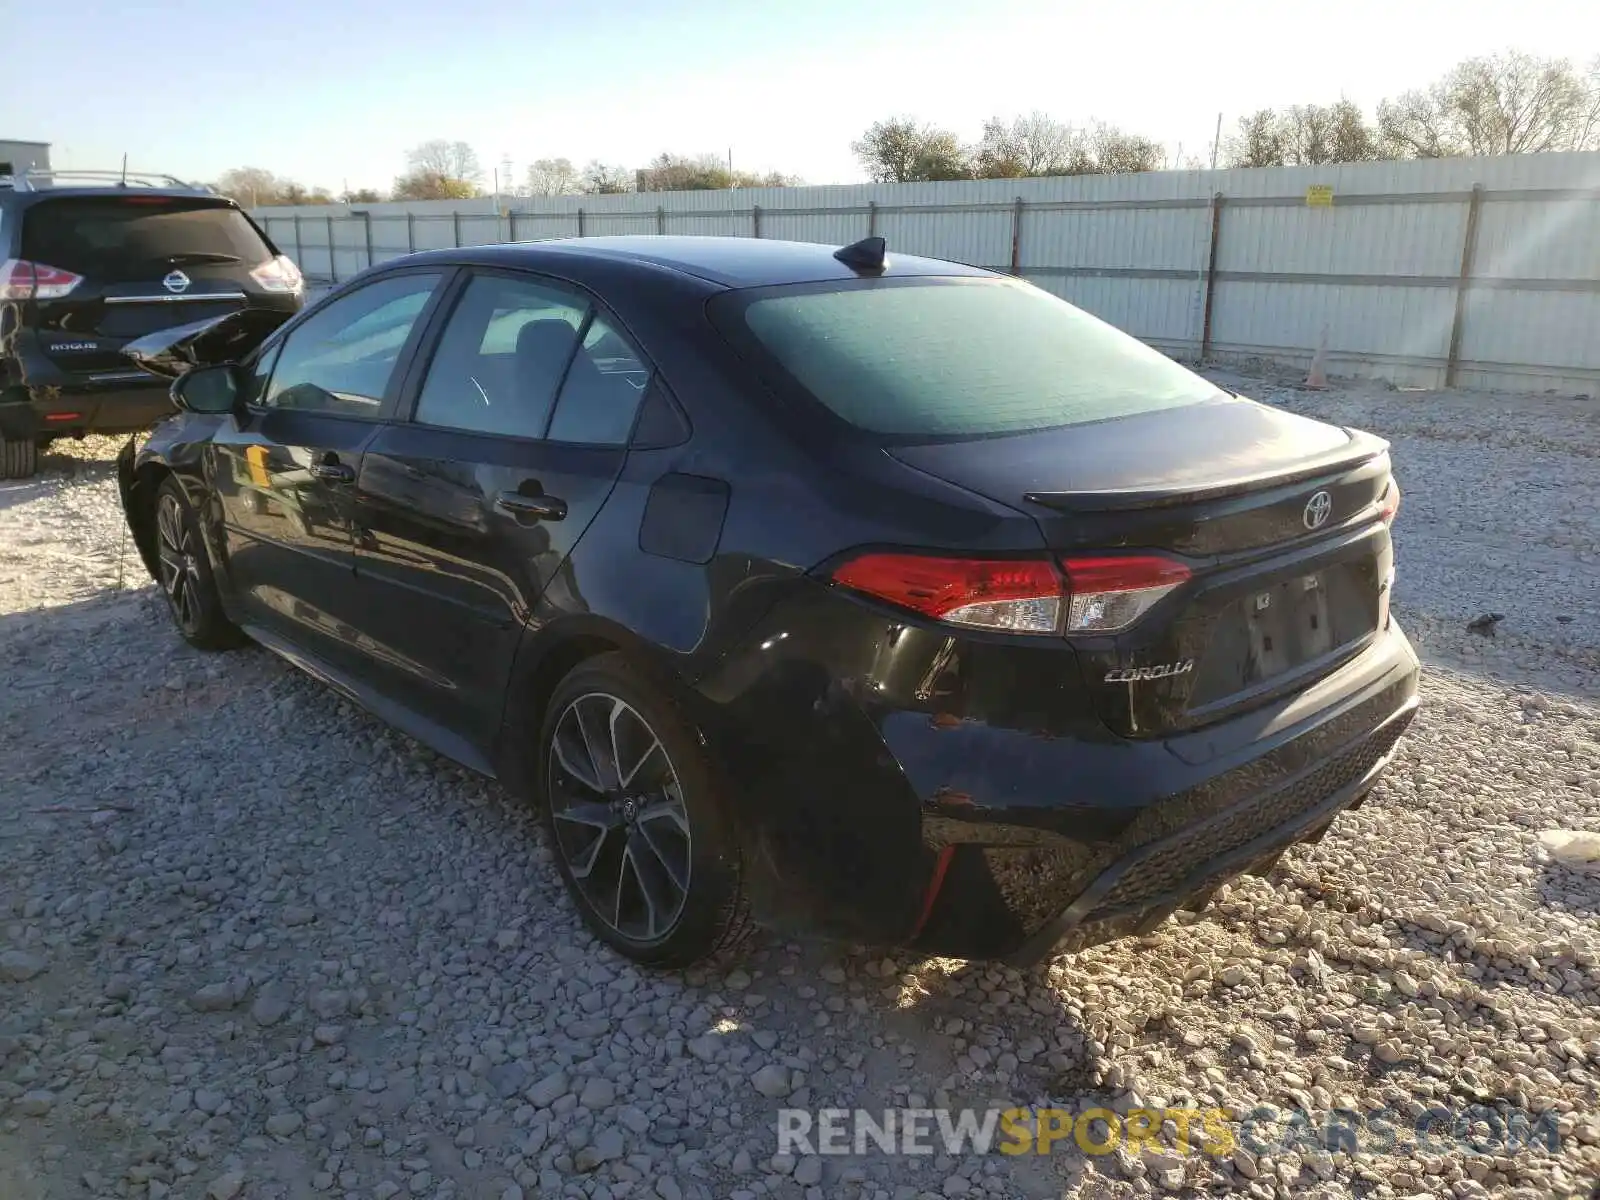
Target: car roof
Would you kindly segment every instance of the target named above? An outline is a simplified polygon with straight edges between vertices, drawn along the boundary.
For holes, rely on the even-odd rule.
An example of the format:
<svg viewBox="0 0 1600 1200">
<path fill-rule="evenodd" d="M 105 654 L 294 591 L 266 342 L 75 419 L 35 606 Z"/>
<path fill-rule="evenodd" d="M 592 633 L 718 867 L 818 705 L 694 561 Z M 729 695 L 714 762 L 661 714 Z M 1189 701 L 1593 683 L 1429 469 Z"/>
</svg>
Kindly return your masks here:
<svg viewBox="0 0 1600 1200">
<path fill-rule="evenodd" d="M 460 250 L 425 252 L 405 261 L 427 259 L 529 268 L 552 267 L 578 259 L 603 260 L 614 263 L 635 263 L 673 270 L 730 288 L 740 288 L 858 278 L 858 273 L 835 258 L 835 245 L 743 237 L 652 235 L 621 235 L 493 245 Z M 988 276 L 994 273 L 959 263 L 895 253 L 891 246 L 882 277 L 937 276 Z"/>
<path fill-rule="evenodd" d="M 190 188 L 133 186 L 124 187 L 112 186 L 45 187 L 14 189 L 0 187 L 0 201 L 10 201 L 19 206 L 52 199 L 69 198 L 120 199 L 129 197 L 192 200 L 216 205 L 238 207 L 233 200 L 217 193 Z"/>
</svg>

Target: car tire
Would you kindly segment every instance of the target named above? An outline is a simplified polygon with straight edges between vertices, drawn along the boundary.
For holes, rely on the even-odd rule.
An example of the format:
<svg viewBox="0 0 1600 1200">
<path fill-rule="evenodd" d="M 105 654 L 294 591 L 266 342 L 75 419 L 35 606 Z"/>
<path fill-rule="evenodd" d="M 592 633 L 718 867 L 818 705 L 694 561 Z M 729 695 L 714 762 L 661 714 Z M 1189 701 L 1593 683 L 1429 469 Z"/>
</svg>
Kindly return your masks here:
<svg viewBox="0 0 1600 1200">
<path fill-rule="evenodd" d="M 557 685 L 547 706 L 538 744 L 537 775 L 544 828 L 560 874 L 586 925 L 596 936 L 633 961 L 654 968 L 679 968 L 734 951 L 752 931 L 742 855 L 718 770 L 694 726 L 669 691 L 621 655 L 612 652 L 581 662 Z"/>
<path fill-rule="evenodd" d="M 159 584 L 177 628 L 186 641 L 197 648 L 210 651 L 229 649 L 245 643 L 245 635 L 225 616 L 196 515 L 183 486 L 169 475 L 157 489 L 153 510 Z"/>
<path fill-rule="evenodd" d="M 0 435 L 0 478 L 11 479 L 22 479 L 29 478 L 36 474 L 38 467 L 38 446 L 32 438 L 17 439 Z"/>
</svg>

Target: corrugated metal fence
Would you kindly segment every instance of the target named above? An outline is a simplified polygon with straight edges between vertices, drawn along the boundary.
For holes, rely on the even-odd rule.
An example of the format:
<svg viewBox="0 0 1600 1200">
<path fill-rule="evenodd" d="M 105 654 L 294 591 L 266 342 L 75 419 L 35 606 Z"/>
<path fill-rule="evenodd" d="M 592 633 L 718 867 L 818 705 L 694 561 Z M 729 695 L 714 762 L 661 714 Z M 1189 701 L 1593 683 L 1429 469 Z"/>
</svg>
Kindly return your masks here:
<svg viewBox="0 0 1600 1200">
<path fill-rule="evenodd" d="M 1180 357 L 1215 359 L 1254 357 L 1304 364 L 1324 342 L 1329 370 L 1416 385 L 1595 393 L 1600 390 L 1600 154 L 1554 154 L 1254 170 L 517 199 L 403 203 L 257 210 L 257 218 L 313 279 L 337 283 L 367 267 L 419 249 L 603 234 L 687 234 L 762 237 L 842 244 L 876 232 L 896 251 L 947 258 L 1020 275 Z"/>
</svg>

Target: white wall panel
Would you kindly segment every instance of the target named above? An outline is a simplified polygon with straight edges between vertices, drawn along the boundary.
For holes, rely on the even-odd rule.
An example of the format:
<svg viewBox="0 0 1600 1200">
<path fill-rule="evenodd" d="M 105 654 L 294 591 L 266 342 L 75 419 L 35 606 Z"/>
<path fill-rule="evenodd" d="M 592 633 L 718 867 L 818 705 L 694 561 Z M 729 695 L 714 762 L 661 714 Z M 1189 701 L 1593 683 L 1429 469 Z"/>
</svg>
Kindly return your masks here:
<svg viewBox="0 0 1600 1200">
<path fill-rule="evenodd" d="M 753 237 L 773 238 L 843 244 L 877 230 L 891 250 L 1010 270 L 1015 236 L 1024 278 L 1171 352 L 1193 356 L 1201 348 L 1215 193 L 1224 194 L 1215 259 L 1210 350 L 1217 355 L 1262 355 L 1302 364 L 1325 339 L 1331 370 L 1436 385 L 1445 377 L 1473 188 L 1482 188 L 1471 281 L 1462 304 L 1457 380 L 1463 385 L 1600 392 L 1600 153 L 1543 155 L 1115 176 L 743 189 L 725 191 L 499 199 L 515 216 L 497 212 L 494 198 L 468 200 L 262 210 L 255 215 L 313 279 L 346 278 L 370 262 L 382 262 L 415 249 L 579 236 L 665 233 Z M 1333 188 L 1332 207 L 1308 207 L 1305 190 L 1315 184 Z"/>
</svg>

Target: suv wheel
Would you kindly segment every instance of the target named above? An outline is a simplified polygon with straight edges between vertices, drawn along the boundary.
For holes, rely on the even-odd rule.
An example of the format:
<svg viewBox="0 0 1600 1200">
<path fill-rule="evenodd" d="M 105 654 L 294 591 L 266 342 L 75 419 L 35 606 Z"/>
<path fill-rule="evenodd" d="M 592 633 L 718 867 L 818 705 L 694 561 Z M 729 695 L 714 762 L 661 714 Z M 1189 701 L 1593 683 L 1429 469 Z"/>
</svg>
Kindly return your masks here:
<svg viewBox="0 0 1600 1200">
<path fill-rule="evenodd" d="M 32 477 L 37 471 L 38 461 L 38 447 L 33 439 L 18 439 L 0 435 L 0 478 L 19 479 Z"/>
<path fill-rule="evenodd" d="M 186 641 L 198 648 L 208 650 L 227 649 L 244 643 L 244 635 L 224 614 L 195 514 L 181 485 L 170 476 L 162 482 L 155 499 L 155 526 L 159 581 L 175 624 Z"/>
<path fill-rule="evenodd" d="M 543 819 L 560 873 L 589 929 L 622 954 L 644 965 L 665 968 L 686 966 L 737 945 L 751 929 L 740 852 L 711 761 L 697 734 L 668 694 L 616 653 L 580 663 L 557 687 L 547 708 L 539 745 L 539 776 L 544 792 Z"/>
</svg>

